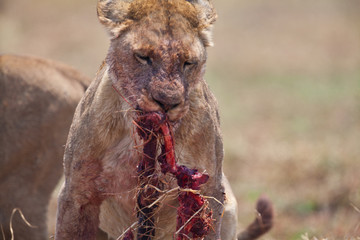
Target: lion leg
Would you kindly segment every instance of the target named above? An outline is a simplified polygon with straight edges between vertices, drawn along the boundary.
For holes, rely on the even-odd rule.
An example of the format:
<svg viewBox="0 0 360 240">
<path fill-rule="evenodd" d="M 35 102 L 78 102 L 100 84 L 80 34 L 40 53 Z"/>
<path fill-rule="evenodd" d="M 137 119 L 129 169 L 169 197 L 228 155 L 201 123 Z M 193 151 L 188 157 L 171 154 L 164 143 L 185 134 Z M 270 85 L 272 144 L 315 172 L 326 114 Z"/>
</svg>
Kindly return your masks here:
<svg viewBox="0 0 360 240">
<path fill-rule="evenodd" d="M 81 161 L 75 165 L 72 169 L 71 177 L 66 178 L 65 185 L 61 191 L 59 197 L 57 217 L 55 240 L 62 240 L 75 239 L 80 240 L 95 240 L 98 229 L 99 223 L 100 206 L 102 202 L 100 191 L 97 184 L 99 173 L 97 164 L 92 164 L 97 161 Z"/>
<path fill-rule="evenodd" d="M 225 189 L 224 210 L 221 226 L 221 239 L 224 240 L 235 240 L 237 239 L 236 234 L 237 236 L 237 224 L 238 220 L 237 213 L 237 202 L 229 183 L 225 175 L 223 175 L 223 184 Z"/>
<path fill-rule="evenodd" d="M 222 239 L 221 236 L 222 217 L 224 209 L 224 187 L 222 183 L 221 182 L 217 185 L 216 186 L 212 180 L 214 180 L 210 178 L 209 181 L 210 185 L 209 183 L 208 189 L 207 189 L 203 192 L 203 196 L 209 201 L 209 205 L 212 212 L 212 218 L 214 219 L 212 229 L 205 238 L 205 240 L 217 240 Z"/>
</svg>

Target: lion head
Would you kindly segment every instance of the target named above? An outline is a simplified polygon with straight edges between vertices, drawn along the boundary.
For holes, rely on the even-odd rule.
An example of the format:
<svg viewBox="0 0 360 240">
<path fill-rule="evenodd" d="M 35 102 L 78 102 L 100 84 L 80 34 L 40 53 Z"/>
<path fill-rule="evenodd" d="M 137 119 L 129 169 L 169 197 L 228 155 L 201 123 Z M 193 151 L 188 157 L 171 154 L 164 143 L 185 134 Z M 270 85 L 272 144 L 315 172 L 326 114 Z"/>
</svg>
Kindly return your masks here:
<svg viewBox="0 0 360 240">
<path fill-rule="evenodd" d="M 175 122 L 181 119 L 187 112 L 189 108 L 189 95 L 196 84 L 202 81 L 207 57 L 206 47 L 211 45 L 211 27 L 216 18 L 216 13 L 208 0 L 195 0 L 191 1 L 181 0 L 100 0 L 97 8 L 99 20 L 109 31 L 111 38 L 110 46 L 106 61 L 108 68 L 108 73 L 112 83 L 135 109 L 144 112 L 160 111 L 165 113 L 170 121 Z"/>
</svg>

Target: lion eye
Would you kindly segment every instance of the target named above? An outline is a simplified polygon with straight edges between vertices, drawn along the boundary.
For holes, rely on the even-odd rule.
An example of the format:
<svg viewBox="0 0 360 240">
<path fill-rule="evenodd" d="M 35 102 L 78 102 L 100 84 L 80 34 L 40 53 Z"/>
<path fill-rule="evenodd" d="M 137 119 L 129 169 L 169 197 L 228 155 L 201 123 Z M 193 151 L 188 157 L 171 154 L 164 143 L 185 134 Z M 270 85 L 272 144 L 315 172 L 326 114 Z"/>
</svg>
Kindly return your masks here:
<svg viewBox="0 0 360 240">
<path fill-rule="evenodd" d="M 145 65 L 146 64 L 151 65 L 152 63 L 152 61 L 150 57 L 149 56 L 141 55 L 137 53 L 134 54 L 136 55 L 134 55 L 137 61 L 140 62 L 140 63 Z"/>
<path fill-rule="evenodd" d="M 183 70 L 185 70 L 192 67 L 192 66 L 196 65 L 196 62 L 186 61 L 185 61 L 183 65 Z"/>
</svg>

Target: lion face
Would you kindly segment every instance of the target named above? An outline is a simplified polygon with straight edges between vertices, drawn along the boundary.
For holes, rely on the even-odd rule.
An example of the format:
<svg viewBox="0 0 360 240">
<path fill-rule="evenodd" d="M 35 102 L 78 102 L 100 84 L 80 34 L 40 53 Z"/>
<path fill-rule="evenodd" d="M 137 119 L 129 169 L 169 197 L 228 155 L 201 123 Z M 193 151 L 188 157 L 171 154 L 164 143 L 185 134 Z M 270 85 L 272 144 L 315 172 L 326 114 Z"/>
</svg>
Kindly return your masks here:
<svg viewBox="0 0 360 240">
<path fill-rule="evenodd" d="M 149 112 L 160 111 L 165 113 L 171 122 L 176 122 L 184 116 L 189 108 L 188 97 L 194 87 L 203 77 L 206 59 L 206 43 L 199 31 L 201 23 L 198 17 L 199 13 L 193 4 L 182 0 L 170 1 L 136 1 L 131 5 L 127 6 L 126 16 L 120 25 L 111 25 L 112 38 L 107 58 L 108 72 L 113 84 L 122 94 L 132 107 L 143 112 Z M 114 10 L 110 12 L 98 7 L 99 16 L 114 16 Z"/>
<path fill-rule="evenodd" d="M 166 30 L 166 24 L 155 28 L 152 24 L 146 25 L 140 23 L 141 27 L 132 29 L 122 36 L 113 40 L 111 44 L 111 52 L 108 57 L 111 79 L 116 86 L 119 86 L 124 96 L 136 109 L 147 112 L 157 111 L 161 111 L 166 113 L 171 121 L 177 121 L 185 114 L 188 108 L 188 104 L 187 99 L 192 87 L 199 81 L 201 81 L 206 58 L 205 49 L 198 38 L 191 32 L 186 29 L 180 29 L 177 31 L 172 31 Z M 174 37 L 175 34 L 182 37 Z M 145 24 L 149 21 L 144 19 Z"/>
</svg>

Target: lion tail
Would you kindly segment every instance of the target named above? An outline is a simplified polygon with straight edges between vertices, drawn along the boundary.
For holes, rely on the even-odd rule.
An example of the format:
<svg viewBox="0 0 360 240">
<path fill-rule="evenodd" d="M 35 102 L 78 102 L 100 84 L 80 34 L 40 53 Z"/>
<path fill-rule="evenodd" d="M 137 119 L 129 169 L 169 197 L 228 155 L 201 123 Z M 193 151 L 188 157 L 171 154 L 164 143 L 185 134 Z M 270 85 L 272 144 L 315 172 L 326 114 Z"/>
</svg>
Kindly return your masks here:
<svg viewBox="0 0 360 240">
<path fill-rule="evenodd" d="M 273 225 L 274 212 L 273 207 L 271 202 L 267 197 L 263 196 L 258 199 L 256 208 L 257 214 L 257 216 L 255 220 L 242 232 L 238 234 L 237 239 L 240 240 L 252 240 L 256 239 L 271 229 Z"/>
</svg>

